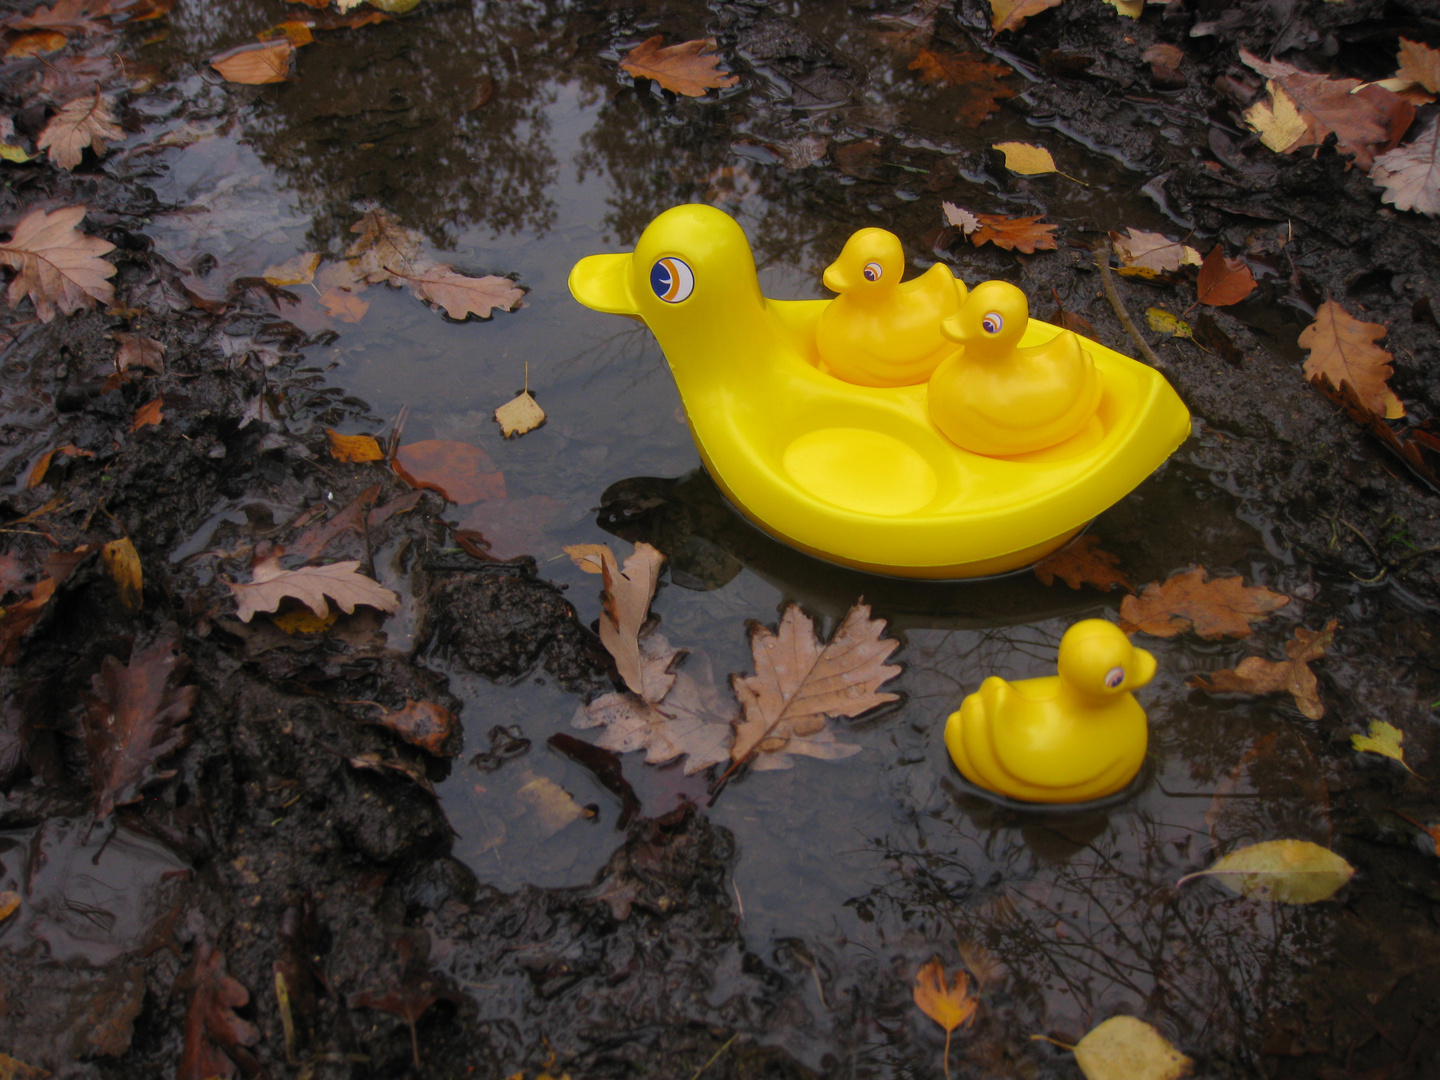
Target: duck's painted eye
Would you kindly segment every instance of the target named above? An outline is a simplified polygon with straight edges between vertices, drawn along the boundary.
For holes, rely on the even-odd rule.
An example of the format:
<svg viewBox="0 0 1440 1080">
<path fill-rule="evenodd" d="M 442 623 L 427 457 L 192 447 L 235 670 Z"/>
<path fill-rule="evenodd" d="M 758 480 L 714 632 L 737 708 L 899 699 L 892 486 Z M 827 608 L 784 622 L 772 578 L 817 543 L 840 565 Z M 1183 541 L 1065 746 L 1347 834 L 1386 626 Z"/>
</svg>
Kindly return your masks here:
<svg viewBox="0 0 1440 1080">
<path fill-rule="evenodd" d="M 656 296 L 667 303 L 678 303 L 688 298 L 694 290 L 695 282 L 692 270 L 683 260 L 672 257 L 658 259 L 650 271 L 650 284 Z"/>
<path fill-rule="evenodd" d="M 984 315 L 981 321 L 982 327 L 987 334 L 997 334 L 1002 330 L 1004 323 L 1002 315 L 997 312 L 989 312 Z"/>
<path fill-rule="evenodd" d="M 862 273 L 866 280 L 872 282 L 878 281 L 883 276 L 883 267 L 877 262 L 873 261 L 865 264 Z"/>
<path fill-rule="evenodd" d="M 1118 666 L 1111 669 L 1105 676 L 1104 681 L 1106 687 L 1112 689 L 1119 687 L 1124 682 L 1126 675 L 1124 668 Z"/>
</svg>

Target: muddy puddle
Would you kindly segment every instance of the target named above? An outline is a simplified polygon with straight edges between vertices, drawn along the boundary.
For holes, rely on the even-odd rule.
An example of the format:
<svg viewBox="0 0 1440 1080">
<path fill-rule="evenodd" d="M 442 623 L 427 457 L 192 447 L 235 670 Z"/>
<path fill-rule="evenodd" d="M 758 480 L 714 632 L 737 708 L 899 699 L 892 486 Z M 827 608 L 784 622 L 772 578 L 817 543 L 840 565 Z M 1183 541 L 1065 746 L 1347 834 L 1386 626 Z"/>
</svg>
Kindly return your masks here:
<svg viewBox="0 0 1440 1080">
<path fill-rule="evenodd" d="M 137 133 L 103 167 L 155 194 L 141 232 L 201 298 L 308 252 L 339 260 L 363 211 L 378 205 L 427 238 L 429 255 L 470 274 L 508 274 L 527 290 L 522 308 L 484 321 L 449 321 L 403 290 L 370 287 L 363 312 L 336 317 L 307 285 L 272 300 L 270 315 L 312 335 L 298 372 L 351 406 L 341 430 L 385 434 L 404 411 L 404 437 L 479 444 L 504 474 L 505 503 L 447 507 L 447 522 L 496 536 L 495 555 L 530 555 L 589 626 L 600 616 L 599 584 L 561 552 L 565 545 L 647 540 L 670 559 L 651 610 L 697 680 L 728 700 L 728 674 L 751 670 L 746 629 L 799 602 L 826 636 L 862 598 L 900 642 L 899 702 L 842 727 L 855 756 L 742 776 L 711 802 L 707 776 L 621 759 L 648 818 L 691 804 L 733 840 L 722 896 L 744 948 L 784 978 L 789 1020 L 763 1027 L 761 1040 L 821 1076 L 937 1076 L 941 1035 L 908 1002 L 912 973 L 933 955 L 971 970 L 986 1003 L 960 1075 L 1074 1076 L 1066 1053 L 1025 1039 L 1041 1032 L 1071 1042 L 1117 1012 L 1142 1016 L 1217 1075 L 1296 1075 L 1307 1053 L 1418 1065 L 1412 1046 L 1435 1054 L 1434 1017 L 1371 1018 L 1357 1002 L 1420 1001 L 1437 973 L 1412 957 L 1435 944 L 1433 856 L 1386 807 L 1433 812 L 1433 784 L 1350 752 L 1349 737 L 1377 717 L 1412 730 L 1413 765 L 1427 775 L 1437 687 L 1425 593 L 1315 564 L 1309 553 L 1341 528 L 1277 510 L 1261 476 L 1282 436 L 1253 418 L 1246 387 L 1218 388 L 1177 342 L 1159 346 L 1196 417 L 1196 432 L 1169 463 L 1090 529 L 1137 586 L 1197 564 L 1293 598 L 1250 639 L 1146 638 L 1160 671 L 1139 697 L 1149 710 L 1151 752 L 1133 787 L 1100 805 L 1048 811 L 984 798 L 959 777 L 939 737 L 946 717 L 986 677 L 1052 674 L 1060 634 L 1081 617 L 1117 618 L 1121 594 L 1043 585 L 1029 572 L 969 583 L 912 583 L 832 567 L 785 548 L 741 519 L 704 475 L 662 354 L 643 326 L 581 308 L 565 286 L 571 266 L 588 253 L 627 250 L 652 216 L 677 203 L 705 201 L 733 213 L 751 237 L 767 296 L 821 298 L 820 273 L 855 227 L 881 224 L 903 236 L 914 273 L 934 263 L 943 199 L 1001 214 L 1044 214 L 1076 238 L 1131 227 L 1184 235 L 1195 223 L 1154 178 L 1155 143 L 1205 144 L 1208 119 L 1190 100 L 1134 89 L 1124 125 L 1047 106 L 1047 76 L 1032 60 L 1000 50 L 1018 98 L 975 129 L 955 125 L 967 91 L 920 82 L 866 4 L 435 3 L 394 22 L 326 33 L 299 53 L 294 80 L 270 87 L 228 88 L 200 60 L 282 21 L 294 8 L 265 0 L 182 3 L 136 53 L 166 74 L 133 102 Z M 546 745 L 556 733 L 592 737 L 571 723 L 584 699 L 540 666 L 500 681 L 467 671 L 443 637 L 424 637 L 408 604 L 387 626 L 388 645 L 447 677 L 464 727 L 464 748 L 435 783 L 452 854 L 483 885 L 505 892 L 589 887 L 622 845 L 621 804 L 592 773 Z M 125 831 L 87 838 L 83 820 L 0 832 L 0 886 L 49 898 L 0 928 L 0 946 L 99 965 L 146 948 L 188 865 L 159 840 Z M 1284 836 L 1336 848 L 1360 869 L 1343 900 L 1305 907 L 1255 904 L 1204 880 L 1175 885 L 1226 850 Z M 1089 313 L 1107 344 L 1131 353 L 1080 240 L 1039 258 L 961 244 L 945 256 L 967 281 L 1001 276 L 1025 288 L 1039 317 L 1060 305 Z M 1186 681 L 1253 655 L 1280 656 L 1295 627 L 1319 628 L 1330 617 L 1345 627 L 1321 669 L 1325 720 L 1308 721 L 1283 697 L 1206 696 Z M 721 33 L 748 76 L 739 87 L 691 100 L 635 84 L 616 63 L 629 44 L 661 31 L 674 41 Z M 434 967 L 463 985 L 482 1016 L 524 1026 L 520 981 L 473 970 L 464 952 L 439 952 Z M 1268 294 L 1251 302 L 1252 351 L 1268 365 L 1299 365 L 1293 336 L 1310 318 Z M 243 492 L 214 505 L 168 556 L 176 567 L 233 539 L 254 499 Z M 1010 177 L 986 147 L 1008 139 L 1046 142 L 1069 179 Z M 503 440 L 491 413 L 528 383 L 549 419 L 523 438 Z M 703 1023 L 745 1027 L 720 1001 L 746 981 L 722 956 Z M 408 591 L 394 544 L 374 560 L 383 583 Z M 329 413 L 294 414 L 291 433 L 318 433 Z M 943 22 L 946 48 L 977 47 L 956 21 Z M 821 149 L 811 164 L 782 160 L 806 139 Z"/>
</svg>

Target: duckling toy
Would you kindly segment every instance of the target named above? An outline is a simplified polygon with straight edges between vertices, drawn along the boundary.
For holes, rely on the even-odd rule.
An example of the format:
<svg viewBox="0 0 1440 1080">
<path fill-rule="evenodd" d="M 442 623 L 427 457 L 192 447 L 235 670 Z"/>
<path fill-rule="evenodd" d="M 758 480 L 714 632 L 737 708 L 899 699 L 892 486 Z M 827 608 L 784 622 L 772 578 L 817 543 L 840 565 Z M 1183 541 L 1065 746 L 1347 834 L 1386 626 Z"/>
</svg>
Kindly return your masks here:
<svg viewBox="0 0 1440 1080">
<path fill-rule="evenodd" d="M 933 422 L 952 442 L 977 454 L 1007 456 L 1050 448 L 1080 433 L 1092 419 L 1101 397 L 1101 381 L 1092 357 L 1074 333 L 1063 328 L 1043 343 L 1021 348 L 1020 343 L 1031 323 L 1025 293 L 1010 283 L 989 280 L 973 289 L 960 312 L 940 325 L 944 335 L 965 347 L 937 368 L 929 381 L 928 408 Z"/>
<path fill-rule="evenodd" d="M 949 753 L 963 775 L 978 786 L 1020 800 L 1049 803 L 1081 802 L 1112 794 L 1126 786 L 1142 765 L 1148 742 L 1146 715 L 1131 692 L 1149 683 L 1156 669 L 1153 654 L 1131 645 L 1124 633 L 1108 621 L 1090 618 L 1070 626 L 1060 642 L 1056 675 L 1011 683 L 992 675 L 947 720 L 944 736 Z"/>
<path fill-rule="evenodd" d="M 881 228 L 864 228 L 851 235 L 838 258 L 824 271 L 824 287 L 840 294 L 822 311 L 815 335 L 823 369 L 845 381 L 864 386 L 899 386 L 925 382 L 943 358 L 957 351 L 955 344 L 941 333 L 941 320 L 959 314 L 968 289 L 944 264 L 937 264 L 918 278 L 902 283 L 905 260 L 899 238 Z"/>
<path fill-rule="evenodd" d="M 1189 414 L 1169 384 L 1155 370 L 1096 344 L 1087 346 L 1101 375 L 1101 401 L 1086 439 L 1072 439 L 1027 458 L 979 457 L 946 438 L 929 417 L 926 384 L 872 387 L 844 381 L 820 369 L 816 330 L 830 300 L 778 301 L 763 296 L 746 235 L 735 220 L 712 206 L 686 205 L 669 209 L 650 222 L 632 252 L 588 256 L 575 264 L 568 283 L 575 298 L 592 309 L 641 318 L 654 333 L 669 363 L 700 458 L 726 497 L 760 528 L 798 549 L 845 566 L 914 578 L 976 577 L 1023 567 L 1049 553 L 1146 478 L 1189 435 Z M 1030 319 L 1020 346 L 1043 344 L 1059 331 Z"/>
</svg>

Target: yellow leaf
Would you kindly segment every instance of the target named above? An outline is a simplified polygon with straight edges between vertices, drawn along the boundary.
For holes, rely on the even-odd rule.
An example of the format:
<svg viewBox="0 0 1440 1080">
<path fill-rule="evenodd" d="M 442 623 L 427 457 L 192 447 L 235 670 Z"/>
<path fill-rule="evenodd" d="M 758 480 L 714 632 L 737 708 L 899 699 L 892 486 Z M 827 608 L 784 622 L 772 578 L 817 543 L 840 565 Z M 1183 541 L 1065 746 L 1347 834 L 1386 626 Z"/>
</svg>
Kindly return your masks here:
<svg viewBox="0 0 1440 1080">
<path fill-rule="evenodd" d="M 1297 904 L 1311 903 L 1327 899 L 1340 889 L 1354 873 L 1354 868 L 1334 852 L 1307 841 L 1295 840 L 1274 840 L 1244 847 L 1221 858 L 1207 870 L 1187 875 L 1177 882 L 1177 887 L 1197 877 L 1214 876 L 1226 887 L 1247 897 Z"/>
<path fill-rule="evenodd" d="M 32 156 L 24 150 L 24 148 L 16 144 L 0 143 L 0 159 L 14 163 L 21 163 L 31 160 Z"/>
<path fill-rule="evenodd" d="M 1103 1022 L 1086 1035 L 1073 1049 L 1077 1063 L 1088 1080 L 1178 1080 L 1191 1074 L 1193 1061 L 1178 1051 L 1152 1026 L 1136 1018 L 1128 1016 L 1115 1016 Z"/>
<path fill-rule="evenodd" d="M 1152 307 L 1146 310 L 1147 323 L 1152 330 L 1174 337 L 1183 338 L 1193 338 L 1192 328 L 1186 322 L 1173 313 L 1157 307 Z"/>
<path fill-rule="evenodd" d="M 1267 86 L 1273 102 L 1259 101 L 1243 113 L 1244 119 L 1261 137 L 1262 144 L 1277 152 L 1286 152 L 1298 142 L 1307 132 L 1308 124 L 1285 89 L 1273 81 L 1267 80 Z"/>
<path fill-rule="evenodd" d="M 932 959 L 917 972 L 913 995 L 916 1005 L 948 1033 L 970 1020 L 978 1007 L 978 1001 L 970 995 L 967 974 L 963 969 L 955 973 L 952 987 L 948 987 L 944 968 L 938 959 Z"/>
<path fill-rule="evenodd" d="M 594 574 L 602 574 L 604 565 L 607 560 L 614 564 L 614 557 L 607 545 L 597 544 L 578 544 L 562 547 L 563 552 L 570 556 L 575 565 L 584 572 Z"/>
<path fill-rule="evenodd" d="M 1354 750 L 1375 753 L 1394 759 L 1414 775 L 1414 771 L 1404 762 L 1402 749 L 1400 745 L 1404 738 L 1403 732 L 1389 723 L 1378 720 L 1371 720 L 1368 735 L 1352 734 L 1351 739 Z"/>
<path fill-rule="evenodd" d="M 528 433 L 544 423 L 546 416 L 543 410 L 527 390 L 505 404 L 496 409 L 494 416 L 501 426 L 505 438 Z"/>
<path fill-rule="evenodd" d="M 9 918 L 19 907 L 21 903 L 20 895 L 12 891 L 0 892 L 0 923 Z"/>
<path fill-rule="evenodd" d="M 998 150 L 1004 155 L 1006 168 L 1021 175 L 1038 175 L 1059 172 L 1051 153 L 1043 147 L 1017 142 L 1007 142 L 994 145 L 994 149 Z"/>
<path fill-rule="evenodd" d="M 286 633 L 294 635 L 317 634 L 325 632 L 338 621 L 339 613 L 332 608 L 323 616 L 317 616 L 307 608 L 297 608 L 272 617 L 273 624 Z"/>
<path fill-rule="evenodd" d="M 320 253 L 304 253 L 286 262 L 268 267 L 263 274 L 264 280 L 270 284 L 279 287 L 312 283 L 321 259 Z"/>
<path fill-rule="evenodd" d="M 1138 19 L 1144 11 L 1145 0 L 1105 0 L 1110 4 L 1123 16 Z"/>
<path fill-rule="evenodd" d="M 378 442 L 372 435 L 344 435 L 326 427 L 326 433 L 329 440 L 332 457 L 344 462 L 361 463 L 383 460 L 385 455 Z"/>
<path fill-rule="evenodd" d="M 143 576 L 141 564 L 136 550 L 128 536 L 105 544 L 102 549 L 102 556 L 108 571 L 118 588 L 123 606 L 130 611 L 139 611 L 143 602 Z"/>
<path fill-rule="evenodd" d="M 992 27 L 996 32 L 1019 29 L 1029 17 L 1056 6 L 1063 0 L 990 0 L 992 12 Z"/>
</svg>

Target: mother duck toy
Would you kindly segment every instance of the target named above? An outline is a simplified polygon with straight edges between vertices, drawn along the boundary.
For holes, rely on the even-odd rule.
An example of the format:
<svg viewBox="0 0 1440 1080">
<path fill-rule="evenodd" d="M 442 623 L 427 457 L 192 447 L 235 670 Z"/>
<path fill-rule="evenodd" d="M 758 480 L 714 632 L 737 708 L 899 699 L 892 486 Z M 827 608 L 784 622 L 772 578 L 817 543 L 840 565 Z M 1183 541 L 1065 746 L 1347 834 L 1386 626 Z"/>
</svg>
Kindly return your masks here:
<svg viewBox="0 0 1440 1080">
<path fill-rule="evenodd" d="M 568 282 L 575 299 L 593 309 L 642 319 L 655 335 L 670 365 L 700 457 L 725 496 L 760 528 L 795 548 L 841 565 L 897 576 L 942 579 L 989 575 L 1026 566 L 1058 548 L 1157 468 L 1190 432 L 1189 412 L 1159 372 L 1093 342 L 1085 342 L 1101 387 L 1093 418 L 1078 433 L 1040 451 L 990 457 L 956 445 L 931 420 L 926 382 L 897 386 L 861 386 L 821 370 L 816 328 L 831 300 L 769 300 L 762 294 L 748 241 L 738 222 L 714 207 L 687 204 L 663 212 L 644 230 L 633 252 L 588 256 L 574 265 Z M 1055 327 L 1030 318 L 1019 347 L 1041 346 L 1061 332 Z"/>
</svg>

